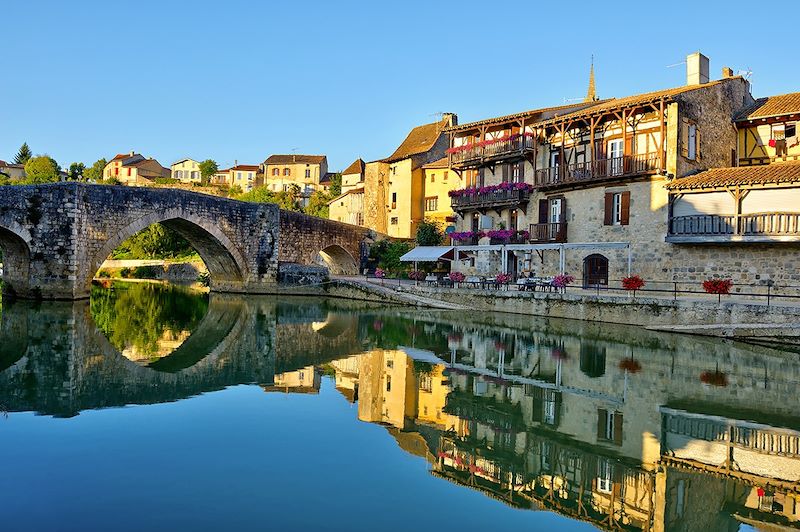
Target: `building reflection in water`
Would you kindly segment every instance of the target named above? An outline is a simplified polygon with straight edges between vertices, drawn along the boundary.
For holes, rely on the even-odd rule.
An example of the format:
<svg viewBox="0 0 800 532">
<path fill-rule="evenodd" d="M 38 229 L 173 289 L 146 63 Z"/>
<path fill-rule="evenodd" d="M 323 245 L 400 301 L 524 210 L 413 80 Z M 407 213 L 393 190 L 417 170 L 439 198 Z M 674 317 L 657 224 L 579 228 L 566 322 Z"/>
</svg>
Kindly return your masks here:
<svg viewBox="0 0 800 532">
<path fill-rule="evenodd" d="M 782 394 L 796 384 L 799 367 L 773 351 L 774 358 L 761 358 L 745 349 L 710 342 L 696 353 L 680 352 L 683 340 L 674 345 L 634 339 L 621 342 L 590 334 L 531 333 L 495 327 L 459 327 L 416 320 L 405 340 L 418 341 L 395 349 L 373 349 L 329 363 L 337 389 L 349 400 L 358 402 L 358 419 L 386 425 L 402 448 L 431 462 L 430 473 L 519 508 L 552 510 L 609 529 L 680 530 L 736 530 L 741 525 L 800 527 L 800 433 L 793 412 L 797 402 L 787 405 Z M 720 357 L 737 372 L 727 375 L 719 366 Z M 383 319 L 375 333 L 397 326 Z"/>
<path fill-rule="evenodd" d="M 359 420 L 383 425 L 403 450 L 426 459 L 431 474 L 519 508 L 552 510 L 609 529 L 682 530 L 736 530 L 743 522 L 759 527 L 800 527 L 800 421 L 796 391 L 800 385 L 800 366 L 795 355 L 771 349 L 607 325 L 512 316 L 459 317 L 451 313 L 378 309 L 345 302 L 216 296 L 162 297 L 147 287 L 83 302 L 44 305 L 18 304 L 4 308 L 0 325 L 0 395 L 5 409 L 73 417 L 83 409 L 173 401 L 236 384 L 256 383 L 269 393 L 318 393 L 325 374 L 349 403 L 356 403 Z M 158 356 L 135 364 L 123 356 L 132 345 Z M 158 340 L 165 337 L 186 340 L 167 346 Z M 166 313 L 156 309 L 161 304 L 174 307 Z M 129 319 L 131 307 L 143 314 Z"/>
</svg>

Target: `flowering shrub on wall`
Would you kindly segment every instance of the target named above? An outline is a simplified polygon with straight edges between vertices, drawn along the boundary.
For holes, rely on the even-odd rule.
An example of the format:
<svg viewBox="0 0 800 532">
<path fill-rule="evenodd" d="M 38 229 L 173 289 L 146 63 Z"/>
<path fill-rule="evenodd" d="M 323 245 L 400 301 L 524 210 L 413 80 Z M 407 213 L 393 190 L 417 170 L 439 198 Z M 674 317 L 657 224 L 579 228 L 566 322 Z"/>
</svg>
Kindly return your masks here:
<svg viewBox="0 0 800 532">
<path fill-rule="evenodd" d="M 451 272 L 449 275 L 450 280 L 456 283 L 459 283 L 464 281 L 466 277 L 462 272 Z"/>
<path fill-rule="evenodd" d="M 386 274 L 384 270 L 380 268 L 376 268 L 375 273 L 375 277 L 381 279 L 383 279 L 384 278 Z"/>
<path fill-rule="evenodd" d="M 729 294 L 731 289 L 733 285 L 732 279 L 709 279 L 703 282 L 703 287 L 706 292 L 710 294 L 726 295 Z"/>
<path fill-rule="evenodd" d="M 624 278 L 621 280 L 623 289 L 629 291 L 633 292 L 634 297 L 637 290 L 639 290 L 644 287 L 646 283 L 640 276 L 636 275 L 632 275 Z"/>
<path fill-rule="evenodd" d="M 493 193 L 511 191 L 525 191 L 529 192 L 534 189 L 533 185 L 522 182 L 504 182 L 499 184 L 480 187 L 469 187 L 462 189 L 452 190 L 448 192 L 450 197 L 457 197 L 483 195 Z"/>
<path fill-rule="evenodd" d="M 425 279 L 427 275 L 426 272 L 422 271 L 413 271 L 413 270 L 408 273 L 408 278 L 412 280 L 414 280 L 421 281 Z"/>
<path fill-rule="evenodd" d="M 553 278 L 552 285 L 558 288 L 565 288 L 575 280 L 574 276 L 566 274 L 559 274 Z"/>
<path fill-rule="evenodd" d="M 507 284 L 511 282 L 512 276 L 509 274 L 505 273 L 501 273 L 497 275 L 496 274 L 495 281 L 499 284 Z"/>
<path fill-rule="evenodd" d="M 470 240 L 474 238 L 481 238 L 485 236 L 485 233 L 482 231 L 467 231 L 463 232 L 454 232 L 449 234 L 451 239 L 457 241 L 463 241 Z"/>
</svg>

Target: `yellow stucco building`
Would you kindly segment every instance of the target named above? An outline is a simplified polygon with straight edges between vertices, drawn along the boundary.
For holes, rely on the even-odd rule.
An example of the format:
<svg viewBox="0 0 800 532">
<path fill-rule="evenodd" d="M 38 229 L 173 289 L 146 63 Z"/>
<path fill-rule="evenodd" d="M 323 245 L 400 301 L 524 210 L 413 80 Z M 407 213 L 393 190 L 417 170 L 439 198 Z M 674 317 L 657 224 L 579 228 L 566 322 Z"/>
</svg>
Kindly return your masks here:
<svg viewBox="0 0 800 532">
<path fill-rule="evenodd" d="M 171 177 L 185 183 L 199 183 L 201 180 L 201 175 L 198 161 L 188 158 L 174 162 L 171 166 Z"/>
<path fill-rule="evenodd" d="M 329 202 L 329 219 L 361 226 L 364 226 L 364 180 L 365 164 L 363 160 L 357 159 L 342 172 L 341 194 Z"/>
<path fill-rule="evenodd" d="M 331 182 L 331 177 L 328 171 L 327 157 L 323 155 L 277 154 L 269 157 L 261 164 L 264 175 L 264 185 L 272 192 L 288 191 L 293 184 L 300 188 L 300 200 L 301 206 L 306 206 L 309 198 L 314 192 L 319 191 L 328 192 Z"/>
<path fill-rule="evenodd" d="M 157 160 L 150 158 L 146 158 L 140 154 L 131 151 L 129 154 L 118 154 L 110 161 L 105 165 L 103 173 L 103 178 L 107 180 L 114 179 L 126 185 L 134 186 L 151 184 L 153 179 L 161 177 L 170 177 L 170 170 L 162 166 Z"/>
<path fill-rule="evenodd" d="M 442 230 L 455 224 L 455 215 L 451 207 L 449 191 L 463 188 L 463 182 L 459 174 L 450 170 L 447 156 L 423 166 L 423 188 L 424 194 L 423 215 L 425 220 L 437 223 Z"/>
</svg>

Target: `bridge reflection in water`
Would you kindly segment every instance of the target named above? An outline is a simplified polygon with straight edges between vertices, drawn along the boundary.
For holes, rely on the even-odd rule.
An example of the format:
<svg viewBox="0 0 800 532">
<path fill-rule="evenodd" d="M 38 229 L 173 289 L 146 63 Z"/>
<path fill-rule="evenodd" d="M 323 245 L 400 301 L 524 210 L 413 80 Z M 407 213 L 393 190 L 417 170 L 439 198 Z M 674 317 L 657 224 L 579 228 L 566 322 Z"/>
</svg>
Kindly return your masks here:
<svg viewBox="0 0 800 532">
<path fill-rule="evenodd" d="M 151 303 L 159 298 L 157 288 L 118 289 L 117 294 L 99 293 L 89 301 L 33 305 L 22 302 L 4 307 L 0 324 L 0 395 L 4 409 L 71 417 L 91 408 L 172 401 L 237 384 L 257 384 L 270 393 L 316 393 L 325 374 L 348 401 L 356 403 L 359 420 L 383 425 L 403 450 L 429 461 L 429 473 L 519 508 L 545 509 L 586 521 L 604 529 L 685 530 L 734 530 L 740 525 L 800 527 L 800 420 L 796 390 L 800 382 L 800 364 L 794 354 L 764 348 L 595 324 L 502 316 L 470 321 L 446 312 L 371 308 L 354 302 L 224 296 L 168 295 L 175 307 L 162 316 Z"/>
</svg>

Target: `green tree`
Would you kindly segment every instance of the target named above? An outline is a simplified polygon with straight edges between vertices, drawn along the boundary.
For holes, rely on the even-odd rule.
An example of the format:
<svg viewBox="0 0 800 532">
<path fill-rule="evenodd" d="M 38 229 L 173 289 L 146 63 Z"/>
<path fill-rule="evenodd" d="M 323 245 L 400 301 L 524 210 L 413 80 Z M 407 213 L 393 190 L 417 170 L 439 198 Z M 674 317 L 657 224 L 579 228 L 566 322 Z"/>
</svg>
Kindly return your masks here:
<svg viewBox="0 0 800 532">
<path fill-rule="evenodd" d="M 307 205 L 304 210 L 305 214 L 327 219 L 329 215 L 329 208 L 328 203 L 332 197 L 322 191 L 315 191 L 310 197 Z"/>
<path fill-rule="evenodd" d="M 25 172 L 26 174 L 25 183 L 34 184 L 56 182 L 60 180 L 60 168 L 54 159 L 46 155 L 32 157 L 25 165 Z"/>
<path fill-rule="evenodd" d="M 199 167 L 201 176 L 201 183 L 203 186 L 208 185 L 213 175 L 218 172 L 219 169 L 216 161 L 208 159 L 199 163 Z"/>
<path fill-rule="evenodd" d="M 290 185 L 288 191 L 272 192 L 264 186 L 255 188 L 246 193 L 242 193 L 236 194 L 231 188 L 231 197 L 237 200 L 258 203 L 270 203 L 277 204 L 282 210 L 301 211 L 297 199 L 300 192 L 299 186 L 295 185 Z"/>
<path fill-rule="evenodd" d="M 334 173 L 331 179 L 331 185 L 329 190 L 330 198 L 334 198 L 341 195 L 342 177 L 342 173 Z"/>
<path fill-rule="evenodd" d="M 434 222 L 426 220 L 419 224 L 416 234 L 416 243 L 420 246 L 437 246 L 441 244 L 443 240 L 443 235 L 438 224 Z"/>
<path fill-rule="evenodd" d="M 411 249 L 411 243 L 404 241 L 399 241 L 381 240 L 370 247 L 370 257 L 378 261 L 378 267 L 393 273 L 400 273 L 405 267 L 399 258 Z"/>
<path fill-rule="evenodd" d="M 32 157 L 32 153 L 29 147 L 25 141 L 20 148 L 14 159 L 14 163 L 25 165 Z"/>
<path fill-rule="evenodd" d="M 174 231 L 160 224 L 156 223 L 139 232 L 126 240 L 112 252 L 112 259 L 158 259 L 181 258 L 192 256 L 195 252 L 191 245 L 180 235 Z"/>
<path fill-rule="evenodd" d="M 68 173 L 71 180 L 81 180 L 86 169 L 85 164 L 78 162 L 72 162 L 69 167 Z"/>
<path fill-rule="evenodd" d="M 105 158 L 101 158 L 94 163 L 91 167 L 85 169 L 83 173 L 84 179 L 88 181 L 97 182 L 101 181 L 103 178 L 103 172 L 107 162 Z"/>
</svg>

